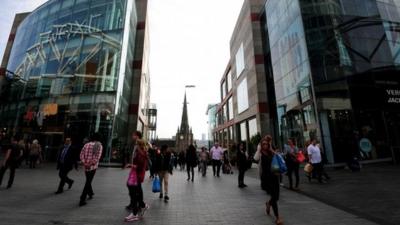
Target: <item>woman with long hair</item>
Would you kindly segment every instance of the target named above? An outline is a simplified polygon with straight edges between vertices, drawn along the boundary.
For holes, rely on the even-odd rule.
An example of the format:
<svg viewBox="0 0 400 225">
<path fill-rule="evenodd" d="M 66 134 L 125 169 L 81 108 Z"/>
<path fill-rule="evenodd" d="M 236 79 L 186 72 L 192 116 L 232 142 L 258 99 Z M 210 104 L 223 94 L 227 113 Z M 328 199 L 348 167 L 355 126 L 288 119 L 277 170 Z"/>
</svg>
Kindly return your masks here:
<svg viewBox="0 0 400 225">
<path fill-rule="evenodd" d="M 125 221 L 130 222 L 139 220 L 143 218 L 145 211 L 150 207 L 144 203 L 143 198 L 143 192 L 141 184 L 143 183 L 145 175 L 146 168 L 148 163 L 148 156 L 147 151 L 148 149 L 145 141 L 139 139 L 135 142 L 137 147 L 133 157 L 131 167 L 131 171 L 129 175 L 127 184 L 129 192 L 130 200 L 130 206 L 131 212 L 126 218 L 125 216 Z"/>
<path fill-rule="evenodd" d="M 266 191 L 269 196 L 270 194 L 270 200 L 266 202 L 266 213 L 270 216 L 270 208 L 272 207 L 276 219 L 275 223 L 278 225 L 282 225 L 283 221 L 279 215 L 277 202 L 279 199 L 280 186 L 279 181 L 279 175 L 271 171 L 271 165 L 273 157 L 276 153 L 272 146 L 272 138 L 269 134 L 261 140 L 260 145 L 254 157 L 255 160 L 259 162 L 260 177 L 261 183 L 261 188 Z"/>
</svg>

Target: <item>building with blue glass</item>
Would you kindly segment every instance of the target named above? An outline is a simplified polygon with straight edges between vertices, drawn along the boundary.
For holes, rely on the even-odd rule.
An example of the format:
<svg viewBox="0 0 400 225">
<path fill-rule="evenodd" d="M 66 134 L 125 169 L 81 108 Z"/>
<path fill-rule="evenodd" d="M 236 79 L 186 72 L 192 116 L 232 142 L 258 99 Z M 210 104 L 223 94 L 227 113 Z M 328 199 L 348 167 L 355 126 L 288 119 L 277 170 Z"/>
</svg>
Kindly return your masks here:
<svg viewBox="0 0 400 225">
<path fill-rule="evenodd" d="M 231 56 L 221 81 L 221 101 L 215 114 L 217 125 L 213 130 L 214 138 L 227 148 L 240 141 L 253 142 L 257 134 L 272 134 L 278 147 L 282 147 L 292 137 L 302 149 L 311 138 L 317 138 L 329 164 L 348 162 L 355 157 L 365 161 L 389 161 L 400 162 L 400 4 L 398 0 L 245 0 L 231 39 Z"/>
<path fill-rule="evenodd" d="M 395 0 L 267 0 L 261 15 L 261 19 L 267 76 L 267 86 L 274 91 L 276 104 L 270 106 L 277 114 L 273 115 L 275 133 L 278 143 L 284 143 L 290 137 L 294 137 L 300 146 L 312 137 L 317 137 L 320 141 L 329 163 L 345 162 L 355 155 L 365 160 L 393 160 L 399 163 L 400 149 L 400 77 L 399 73 L 400 57 L 400 2 Z"/>
<path fill-rule="evenodd" d="M 66 136 L 71 137 L 76 145 L 80 145 L 86 137 L 95 132 L 100 132 L 105 150 L 103 162 L 118 161 L 122 151 L 129 143 L 132 130 L 139 130 L 146 134 L 148 125 L 147 111 L 150 93 L 150 80 L 148 70 L 148 39 L 146 23 L 147 0 L 50 0 L 29 14 L 10 35 L 13 44 L 7 57 L 7 66 L 1 70 L 8 82 L 0 88 L 8 90 L 2 92 L 0 107 L 0 127 L 5 128 L 12 134 L 21 134 L 27 139 L 37 138 L 46 150 L 45 154 L 48 159 L 54 159 L 57 150 Z"/>
</svg>

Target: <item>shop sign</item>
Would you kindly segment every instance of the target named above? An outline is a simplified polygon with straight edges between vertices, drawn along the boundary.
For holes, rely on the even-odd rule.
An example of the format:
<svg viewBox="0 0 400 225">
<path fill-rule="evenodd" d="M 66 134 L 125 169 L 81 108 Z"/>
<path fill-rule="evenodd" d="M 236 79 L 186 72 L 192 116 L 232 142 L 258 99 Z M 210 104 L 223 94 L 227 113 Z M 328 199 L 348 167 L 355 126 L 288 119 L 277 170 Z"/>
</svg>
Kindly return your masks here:
<svg viewBox="0 0 400 225">
<path fill-rule="evenodd" d="M 52 104 L 44 104 L 43 108 L 43 112 L 45 116 L 54 115 L 56 115 L 58 112 L 58 105 L 54 103 Z"/>
<path fill-rule="evenodd" d="M 385 92 L 386 90 L 387 98 L 387 103 L 390 104 L 400 104 L 400 89 L 386 89 Z"/>
<path fill-rule="evenodd" d="M 371 152 L 372 148 L 372 144 L 370 140 L 366 138 L 362 138 L 359 143 L 359 146 L 362 151 L 367 153 L 370 152 Z"/>
</svg>

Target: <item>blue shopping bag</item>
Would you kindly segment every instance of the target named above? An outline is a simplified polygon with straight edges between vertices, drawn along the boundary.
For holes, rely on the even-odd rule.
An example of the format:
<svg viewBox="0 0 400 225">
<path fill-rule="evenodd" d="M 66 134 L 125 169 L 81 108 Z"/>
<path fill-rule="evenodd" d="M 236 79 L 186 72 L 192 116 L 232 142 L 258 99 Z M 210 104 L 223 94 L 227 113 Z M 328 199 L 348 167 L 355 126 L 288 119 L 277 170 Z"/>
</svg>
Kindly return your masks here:
<svg viewBox="0 0 400 225">
<path fill-rule="evenodd" d="M 160 186 L 161 186 L 159 177 L 157 176 L 156 175 L 153 181 L 152 190 L 155 194 L 156 193 L 160 192 Z"/>
<path fill-rule="evenodd" d="M 285 162 L 282 156 L 278 154 L 275 154 L 272 159 L 271 166 L 271 171 L 274 173 L 286 173 L 287 171 L 287 167 Z"/>
</svg>

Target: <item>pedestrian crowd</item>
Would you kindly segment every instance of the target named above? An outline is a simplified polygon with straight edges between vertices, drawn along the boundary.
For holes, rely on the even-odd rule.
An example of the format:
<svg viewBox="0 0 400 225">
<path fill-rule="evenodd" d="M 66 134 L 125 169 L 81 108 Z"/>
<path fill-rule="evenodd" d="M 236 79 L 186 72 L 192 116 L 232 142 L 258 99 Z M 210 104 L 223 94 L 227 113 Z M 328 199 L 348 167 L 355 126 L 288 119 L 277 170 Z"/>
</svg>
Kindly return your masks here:
<svg viewBox="0 0 400 225">
<path fill-rule="evenodd" d="M 159 194 L 159 198 L 167 203 L 170 199 L 169 192 L 169 181 L 174 169 L 184 170 L 186 167 L 187 181 L 194 182 L 195 175 L 194 168 L 198 167 L 199 173 L 204 177 L 207 173 L 207 166 L 211 164 L 214 177 L 219 178 L 222 166 L 222 172 L 226 174 L 233 174 L 231 160 L 228 152 L 221 147 L 216 141 L 209 152 L 204 146 L 198 153 L 194 145 L 189 145 L 186 150 L 176 154 L 166 144 L 159 147 L 143 140 L 141 132 L 135 131 L 131 135 L 132 143 L 129 149 L 128 160 L 124 160 L 123 168 L 130 168 L 126 183 L 130 199 L 129 203 L 125 208 L 130 212 L 123 220 L 130 222 L 143 219 L 145 212 L 149 209 L 149 205 L 144 202 L 142 184 L 145 178 L 145 174 L 148 169 L 154 185 L 152 191 Z M 273 139 L 270 135 L 266 135 L 260 141 L 254 154 L 247 149 L 248 145 L 246 142 L 241 142 L 235 147 L 236 155 L 235 163 L 238 171 L 238 188 L 247 188 L 244 180 L 245 174 L 254 162 L 258 163 L 259 174 L 261 187 L 270 197 L 265 204 L 265 211 L 267 215 L 271 215 L 271 207 L 277 224 L 284 224 L 279 212 L 278 203 L 283 174 L 287 174 L 290 190 L 299 191 L 299 176 L 300 164 L 305 162 L 304 171 L 310 183 L 312 179 L 317 179 L 320 184 L 331 179 L 324 169 L 324 157 L 316 138 L 312 138 L 305 145 L 303 149 L 297 146 L 295 138 L 289 138 L 283 148 L 279 149 L 273 145 Z M 73 145 L 71 137 L 67 137 L 57 156 L 57 169 L 60 180 L 55 194 L 62 194 L 66 184 L 68 189 L 72 188 L 74 180 L 68 177 L 68 173 L 74 169 L 78 170 L 80 163 L 83 167 L 86 180 L 79 201 L 79 206 L 87 205 L 87 200 L 93 199 L 95 194 L 92 185 L 103 151 L 100 135 L 96 132 L 84 144 L 81 150 Z M 7 188 L 12 188 L 16 169 L 24 160 L 29 168 L 36 168 L 36 164 L 42 161 L 42 147 L 36 138 L 32 143 L 21 140 L 16 136 L 12 137 L 8 143 L 3 136 L 0 136 L 0 150 L 6 154 L 1 164 L 0 173 L 0 186 L 6 170 L 10 169 L 10 173 Z M 295 179 L 293 183 L 293 174 Z"/>
</svg>

